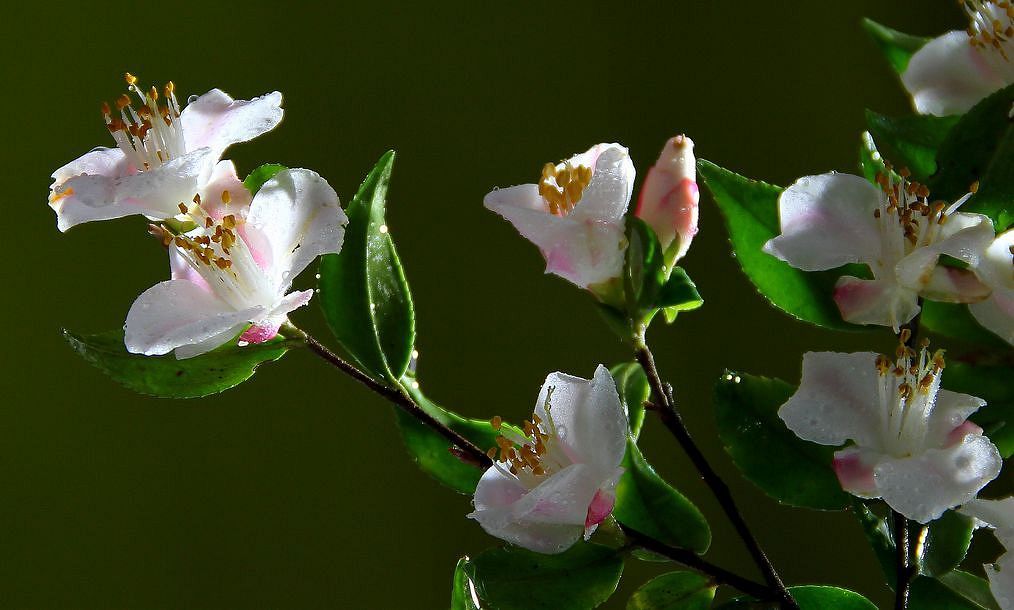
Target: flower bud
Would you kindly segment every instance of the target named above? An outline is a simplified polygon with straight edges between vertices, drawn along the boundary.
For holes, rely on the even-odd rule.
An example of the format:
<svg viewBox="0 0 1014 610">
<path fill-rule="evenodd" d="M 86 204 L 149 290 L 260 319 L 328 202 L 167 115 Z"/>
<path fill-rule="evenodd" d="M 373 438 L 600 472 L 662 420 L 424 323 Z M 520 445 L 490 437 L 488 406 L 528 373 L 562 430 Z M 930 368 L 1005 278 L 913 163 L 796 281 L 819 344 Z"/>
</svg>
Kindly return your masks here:
<svg viewBox="0 0 1014 610">
<path fill-rule="evenodd" d="M 666 257 L 666 262 L 669 266 L 684 256 L 698 230 L 699 202 L 699 191 L 696 179 L 695 159 L 692 140 L 684 135 L 676 135 L 666 143 L 656 163 L 648 172 L 640 193 L 635 214 L 655 230 Z"/>
</svg>

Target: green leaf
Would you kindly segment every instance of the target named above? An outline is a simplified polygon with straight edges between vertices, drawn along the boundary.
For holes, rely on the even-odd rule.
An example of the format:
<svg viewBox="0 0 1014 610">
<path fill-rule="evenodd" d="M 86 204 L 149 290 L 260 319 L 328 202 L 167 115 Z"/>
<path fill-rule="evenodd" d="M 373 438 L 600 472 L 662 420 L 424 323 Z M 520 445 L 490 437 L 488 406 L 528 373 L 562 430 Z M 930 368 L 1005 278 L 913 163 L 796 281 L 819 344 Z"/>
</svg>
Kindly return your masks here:
<svg viewBox="0 0 1014 610">
<path fill-rule="evenodd" d="M 660 289 L 655 305 L 663 309 L 667 322 L 672 323 L 680 312 L 693 310 L 702 306 L 704 302 L 698 291 L 696 286 L 683 268 L 674 266 L 668 280 Z"/>
<path fill-rule="evenodd" d="M 399 409 L 395 409 L 396 420 L 404 442 L 412 458 L 422 470 L 441 483 L 462 494 L 471 495 L 484 471 L 461 460 L 450 452 L 451 442 L 422 422 Z M 405 376 L 402 384 L 413 399 L 423 410 L 482 449 L 495 447 L 498 434 L 489 421 L 465 418 L 429 400 L 418 388 L 413 377 Z"/>
<path fill-rule="evenodd" d="M 887 519 L 878 515 L 870 509 L 866 502 L 856 498 L 852 498 L 852 511 L 859 522 L 885 576 L 887 585 L 893 589 L 897 579 L 896 572 L 895 544 L 891 525 Z"/>
<path fill-rule="evenodd" d="M 645 402 L 649 399 L 651 390 L 646 375 L 638 362 L 630 362 L 613 366 L 610 370 L 616 384 L 619 396 L 626 407 L 631 434 L 634 439 L 638 438 L 645 416 Z"/>
<path fill-rule="evenodd" d="M 461 557 L 456 565 L 452 585 L 451 610 L 483 610 L 478 603 L 474 577 L 475 570 L 468 557 Z"/>
<path fill-rule="evenodd" d="M 795 506 L 825 510 L 841 510 L 849 504 L 851 498 L 842 489 L 831 467 L 834 448 L 804 441 L 791 432 L 777 415 L 778 410 L 794 392 L 794 388 L 781 380 L 727 372 L 715 385 L 715 407 L 719 434 L 725 448 L 745 477 L 779 502 Z"/>
<path fill-rule="evenodd" d="M 264 184 L 278 173 L 286 169 L 284 165 L 268 163 L 260 166 L 254 170 L 244 179 L 243 184 L 252 195 L 256 194 Z"/>
<path fill-rule="evenodd" d="M 953 582 L 965 593 L 961 593 L 940 581 L 925 577 L 918 577 L 912 584 L 910 592 L 909 605 L 909 610 L 1000 610 L 988 592 L 988 584 L 985 591 L 975 589 L 975 585 L 969 586 L 971 582 L 966 577 L 978 580 L 985 585 L 984 581 L 969 574 L 961 573 L 965 575 L 950 579 L 949 583 Z M 956 571 L 950 574 L 958 574 Z"/>
<path fill-rule="evenodd" d="M 609 598 L 616 589 L 623 567 L 623 561 L 617 551 L 593 544 L 579 542 L 565 552 L 557 555 L 543 555 L 514 547 L 491 549 L 480 554 L 471 561 L 474 571 L 472 576 L 479 598 L 485 606 L 499 610 L 583 610 L 597 607 Z"/>
<path fill-rule="evenodd" d="M 962 206 L 961 211 L 982 213 L 993 219 L 997 232 L 1003 232 L 1014 220 L 1014 209 L 1010 206 L 1014 200 L 1014 128 L 1009 117 L 1014 100 L 1014 84 L 994 93 L 980 102 L 964 115 L 951 130 L 940 148 L 937 160 L 939 171 L 928 184 L 934 199 L 954 201 L 966 194 L 973 183 L 979 181 L 978 191 Z"/>
<path fill-rule="evenodd" d="M 867 110 L 866 115 L 867 127 L 880 148 L 895 167 L 907 167 L 916 180 L 924 182 L 936 172 L 936 154 L 951 129 L 957 122 L 959 117 L 938 117 L 930 115 L 915 115 L 895 118 L 889 117 Z"/>
<path fill-rule="evenodd" d="M 73 349 L 87 361 L 127 388 L 146 395 L 167 398 L 197 398 L 217 393 L 233 387 L 250 378 L 261 363 L 277 360 L 295 344 L 279 336 L 267 342 L 240 347 L 231 344 L 202 355 L 178 361 L 173 355 L 159 356 L 146 356 L 129 353 L 125 348 L 122 330 L 90 335 L 79 335 L 65 329 L 63 335 Z"/>
<path fill-rule="evenodd" d="M 641 219 L 632 215 L 627 217 L 627 237 L 629 244 L 625 255 L 624 286 L 628 312 L 639 317 L 646 313 L 650 316 L 655 311 L 657 296 L 666 280 L 664 255 L 654 230 Z"/>
<path fill-rule="evenodd" d="M 964 559 L 970 546 L 974 529 L 974 519 L 953 511 L 947 511 L 938 519 L 930 523 L 923 550 L 921 570 L 925 575 L 937 577 L 947 573 L 956 568 Z"/>
<path fill-rule="evenodd" d="M 1002 349 L 1007 349 L 1007 344 L 1000 338 L 984 328 L 970 314 L 967 305 L 955 303 L 946 303 L 934 301 L 924 301 L 922 309 L 921 325 L 928 330 L 947 337 L 987 347 Z"/>
<path fill-rule="evenodd" d="M 878 46 L 893 69 L 900 75 L 906 70 L 912 55 L 928 42 L 928 38 L 913 36 L 889 28 L 869 19 L 863 19 L 863 27 Z"/>
<path fill-rule="evenodd" d="M 942 376 L 941 383 L 944 388 L 949 390 L 973 395 L 985 399 L 988 403 L 970 418 L 983 429 L 997 447 L 1004 458 L 1014 455 L 1014 386 L 1010 381 L 1014 376 L 1014 371 L 1011 367 L 991 365 L 972 365 L 960 362 L 950 361 Z"/>
<path fill-rule="evenodd" d="M 824 327 L 841 330 L 855 330 L 861 327 L 844 322 L 832 298 L 834 285 L 845 269 L 851 274 L 857 274 L 850 267 L 822 272 L 803 272 L 762 251 L 762 247 L 767 241 L 780 233 L 778 214 L 778 200 L 783 188 L 745 178 L 703 159 L 698 161 L 698 169 L 723 215 L 737 259 L 748 277 L 760 293 L 773 305 L 799 319 Z"/>
<path fill-rule="evenodd" d="M 985 579 L 960 570 L 954 570 L 937 578 L 937 580 L 951 591 L 974 604 L 973 608 L 982 608 L 986 610 L 1000 610 L 999 606 L 993 598 L 989 584 Z"/>
<path fill-rule="evenodd" d="M 788 590 L 799 605 L 801 610 L 877 610 L 875 605 L 860 594 L 841 588 L 830 586 L 809 585 L 789 587 Z M 718 606 L 715 610 L 743 610 L 763 608 L 768 609 L 778 608 L 778 604 L 773 603 L 763 604 L 752 602 L 744 598 L 740 598 Z"/>
<path fill-rule="evenodd" d="M 411 296 L 402 266 L 384 219 L 387 190 L 394 160 L 394 151 L 389 151 L 378 162 L 361 186 L 346 211 L 349 218 L 341 253 L 322 256 L 320 268 L 320 302 L 330 328 L 345 350 L 376 378 L 396 382 L 403 376 L 410 362 L 415 338 L 415 320 Z"/>
<path fill-rule="evenodd" d="M 638 589 L 627 603 L 627 610 L 707 610 L 713 601 L 717 585 L 702 575 L 688 572 L 671 572 L 654 578 Z"/>
<path fill-rule="evenodd" d="M 628 439 L 627 450 L 622 466 L 625 470 L 616 488 L 616 502 L 613 512 L 614 517 L 623 524 L 628 526 L 667 545 L 690 550 L 703 555 L 710 545 L 711 535 L 707 520 L 694 504 L 663 480 L 645 459 L 634 442 Z"/>
</svg>

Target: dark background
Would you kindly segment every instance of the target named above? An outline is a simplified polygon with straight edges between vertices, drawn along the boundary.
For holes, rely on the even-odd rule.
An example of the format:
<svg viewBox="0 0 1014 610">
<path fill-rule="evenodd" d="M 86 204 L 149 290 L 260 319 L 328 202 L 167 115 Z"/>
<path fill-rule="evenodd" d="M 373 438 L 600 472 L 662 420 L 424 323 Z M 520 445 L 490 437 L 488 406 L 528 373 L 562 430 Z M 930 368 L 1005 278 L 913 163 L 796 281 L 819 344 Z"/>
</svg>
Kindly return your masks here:
<svg viewBox="0 0 1014 610">
<path fill-rule="evenodd" d="M 953 0 L 867 2 L 422 3 L 359 3 L 353 6 L 269 2 L 105 4 L 16 3 L 5 8 L 0 49 L 5 59 L 2 110 L 6 329 L 0 421 L 0 606 L 45 608 L 446 607 L 454 561 L 497 543 L 464 517 L 470 501 L 433 483 L 406 458 L 386 404 L 306 353 L 292 353 L 237 389 L 199 402 L 146 399 L 121 388 L 74 355 L 59 336 L 61 326 L 88 333 L 118 327 L 136 294 L 167 275 L 164 254 L 136 219 L 86 225 L 61 236 L 45 200 L 51 171 L 94 146 L 112 144 L 99 116 L 99 101 L 116 99 L 127 69 L 151 84 L 173 79 L 184 96 L 217 86 L 242 99 L 277 89 L 285 94 L 286 119 L 276 131 L 230 152 L 243 174 L 264 161 L 313 168 L 328 178 L 345 202 L 385 149 L 398 150 L 388 215 L 417 303 L 421 379 L 430 396 L 471 416 L 519 419 L 529 413 L 545 374 L 557 369 L 588 377 L 598 362 L 615 363 L 629 357 L 582 292 L 543 272 L 538 251 L 480 203 L 491 187 L 535 181 L 542 164 L 611 140 L 628 145 L 641 177 L 669 136 L 684 131 L 696 140 L 698 154 L 753 177 L 784 185 L 803 174 L 854 169 L 864 106 L 892 115 L 907 111 L 907 98 L 859 25 L 862 15 L 925 36 L 966 26 Z M 889 335 L 838 335 L 802 326 L 765 304 L 739 272 L 713 202 L 704 196 L 699 237 L 685 262 L 708 305 L 649 335 L 664 373 L 679 388 L 689 425 L 732 486 L 760 538 L 789 583 L 833 583 L 856 589 L 884 607 L 890 597 L 853 518 L 780 507 L 739 477 L 717 443 L 710 405 L 711 385 L 725 366 L 797 381 L 802 351 L 887 348 Z M 652 421 L 644 433 L 645 453 L 710 516 L 716 540 L 709 559 L 741 572 L 753 571 L 744 551 L 671 439 Z M 611 608 L 622 608 L 630 592 L 663 567 L 631 561 Z M 296 324 L 325 333 L 313 303 L 293 315 Z M 296 286 L 312 284 L 312 270 Z"/>
</svg>

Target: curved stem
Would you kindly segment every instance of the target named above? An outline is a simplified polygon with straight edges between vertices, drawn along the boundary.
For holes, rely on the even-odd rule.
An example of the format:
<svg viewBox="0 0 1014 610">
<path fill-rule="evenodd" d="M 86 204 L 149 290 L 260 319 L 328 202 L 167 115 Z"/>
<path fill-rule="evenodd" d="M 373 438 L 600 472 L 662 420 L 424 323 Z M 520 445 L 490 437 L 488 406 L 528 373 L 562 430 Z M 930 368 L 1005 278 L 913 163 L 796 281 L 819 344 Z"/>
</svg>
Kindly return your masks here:
<svg viewBox="0 0 1014 610">
<path fill-rule="evenodd" d="M 293 326 L 287 325 L 284 331 L 301 339 L 311 351 L 333 366 L 369 389 L 397 406 L 411 416 L 420 421 L 441 435 L 451 443 L 450 451 L 460 459 L 481 468 L 487 468 L 492 465 L 492 461 L 483 450 L 435 418 L 419 406 L 403 389 L 392 387 L 376 381 L 353 365 L 335 354 L 312 336 Z"/>
<path fill-rule="evenodd" d="M 798 610 L 799 606 L 792 598 L 780 577 L 749 528 L 739 510 L 728 487 L 711 466 L 692 438 L 683 422 L 671 390 L 660 378 L 652 353 L 644 341 L 643 331 L 635 339 L 635 357 L 645 371 L 654 396 L 655 403 L 661 408 L 655 410 L 661 420 L 674 436 L 716 498 L 728 518 L 736 530 L 754 561 L 760 569 L 769 588 L 777 593 L 777 598 L 783 607 L 793 610 Z"/>
<path fill-rule="evenodd" d="M 768 587 L 762 584 L 746 578 L 706 561 L 696 554 L 687 550 L 668 546 L 622 523 L 617 522 L 619 526 L 629 539 L 642 548 L 666 557 L 709 576 L 714 583 L 733 587 L 746 594 L 763 601 L 776 599 L 774 592 Z"/>
</svg>

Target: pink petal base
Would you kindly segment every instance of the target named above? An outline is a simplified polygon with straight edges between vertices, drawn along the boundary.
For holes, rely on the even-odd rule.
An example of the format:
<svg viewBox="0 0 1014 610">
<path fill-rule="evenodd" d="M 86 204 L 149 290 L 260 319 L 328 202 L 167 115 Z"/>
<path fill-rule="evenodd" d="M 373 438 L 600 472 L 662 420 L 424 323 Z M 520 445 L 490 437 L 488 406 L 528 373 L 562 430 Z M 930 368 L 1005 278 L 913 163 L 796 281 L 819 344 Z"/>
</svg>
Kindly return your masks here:
<svg viewBox="0 0 1014 610">
<path fill-rule="evenodd" d="M 862 463 L 859 453 L 844 450 L 836 453 L 832 463 L 835 472 L 844 490 L 866 496 L 875 493 L 876 487 L 873 469 Z"/>
<path fill-rule="evenodd" d="M 272 325 L 253 325 L 241 335 L 239 340 L 252 344 L 262 343 L 274 338 L 277 334 L 281 324 L 274 324 Z"/>
<path fill-rule="evenodd" d="M 961 443 L 965 436 L 971 434 L 976 435 L 980 435 L 984 432 L 981 427 L 970 421 L 965 421 L 950 432 L 946 440 L 947 447 L 951 447 Z"/>
<path fill-rule="evenodd" d="M 596 526 L 606 519 L 612 511 L 615 503 L 615 497 L 611 494 L 598 490 L 589 506 L 585 523 L 585 528 Z"/>
</svg>

